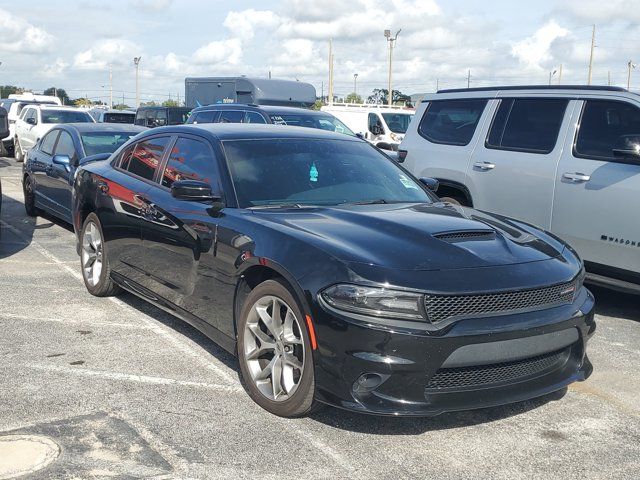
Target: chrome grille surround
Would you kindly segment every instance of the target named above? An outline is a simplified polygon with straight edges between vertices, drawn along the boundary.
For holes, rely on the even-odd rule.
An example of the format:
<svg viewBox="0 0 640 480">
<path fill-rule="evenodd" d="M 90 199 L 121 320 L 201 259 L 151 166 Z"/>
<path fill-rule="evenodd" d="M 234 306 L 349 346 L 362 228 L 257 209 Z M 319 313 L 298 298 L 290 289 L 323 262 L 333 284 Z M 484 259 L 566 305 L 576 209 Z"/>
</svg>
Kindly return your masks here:
<svg viewBox="0 0 640 480">
<path fill-rule="evenodd" d="M 517 312 L 540 310 L 560 305 L 572 303 L 579 286 L 579 279 L 574 279 L 572 281 L 540 288 L 516 291 L 505 291 L 501 292 L 463 295 L 444 295 L 426 294 L 424 300 L 427 317 L 432 324 L 448 320 L 499 315 Z"/>
</svg>

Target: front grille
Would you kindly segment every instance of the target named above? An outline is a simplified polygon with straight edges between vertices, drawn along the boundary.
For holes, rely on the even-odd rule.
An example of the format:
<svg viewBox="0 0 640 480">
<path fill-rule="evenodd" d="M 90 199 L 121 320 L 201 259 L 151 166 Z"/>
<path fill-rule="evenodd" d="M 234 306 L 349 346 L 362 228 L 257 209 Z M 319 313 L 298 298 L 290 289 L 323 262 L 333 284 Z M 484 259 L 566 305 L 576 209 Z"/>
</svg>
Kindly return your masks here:
<svg viewBox="0 0 640 480">
<path fill-rule="evenodd" d="M 427 390 L 460 389 L 513 383 L 533 378 L 552 371 L 564 366 L 569 357 L 571 346 L 561 350 L 520 360 L 487 365 L 439 369 L 428 381 Z"/>
<path fill-rule="evenodd" d="M 518 291 L 468 295 L 433 295 L 427 294 L 424 299 L 427 316 L 432 323 L 454 319 L 501 314 L 517 311 L 536 310 L 558 305 L 572 303 L 576 287 L 576 280 L 570 282 L 542 288 Z"/>
<path fill-rule="evenodd" d="M 488 230 L 468 230 L 466 231 L 462 231 L 442 232 L 434 234 L 433 236 L 438 239 L 446 241 L 469 240 L 490 240 L 495 239 L 496 235 L 494 231 Z"/>
</svg>

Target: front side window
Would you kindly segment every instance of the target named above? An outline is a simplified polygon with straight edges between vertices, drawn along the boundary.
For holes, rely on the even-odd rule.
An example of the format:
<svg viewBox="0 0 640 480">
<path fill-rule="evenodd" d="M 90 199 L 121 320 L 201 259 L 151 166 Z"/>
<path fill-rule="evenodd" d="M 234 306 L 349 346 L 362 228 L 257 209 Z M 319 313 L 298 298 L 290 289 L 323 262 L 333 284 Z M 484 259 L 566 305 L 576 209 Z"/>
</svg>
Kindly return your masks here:
<svg viewBox="0 0 640 480">
<path fill-rule="evenodd" d="M 216 182 L 214 171 L 216 170 L 215 162 L 215 158 L 211 149 L 207 144 L 201 141 L 189 138 L 179 138 L 171 150 L 162 178 L 162 185 L 169 189 L 175 180 L 196 180 L 205 182 L 213 186 Z"/>
<path fill-rule="evenodd" d="M 86 155 L 88 156 L 105 153 L 113 153 L 125 143 L 138 134 L 135 132 L 87 132 L 81 134 L 81 140 Z"/>
<path fill-rule="evenodd" d="M 169 109 L 168 114 L 164 111 L 164 118 L 167 119 L 168 117 L 168 125 L 180 125 L 186 123 L 189 116 L 190 110 L 185 108 L 181 109 Z"/>
<path fill-rule="evenodd" d="M 42 122 L 51 124 L 72 123 L 93 123 L 92 117 L 87 113 L 82 111 L 45 109 L 41 111 Z"/>
<path fill-rule="evenodd" d="M 407 131 L 413 115 L 405 113 L 382 113 L 382 117 L 391 131 L 398 134 L 405 134 Z"/>
<path fill-rule="evenodd" d="M 48 155 L 52 155 L 54 146 L 60 130 L 53 130 L 43 137 L 41 143 L 40 150 L 44 153 Z"/>
<path fill-rule="evenodd" d="M 164 136 L 162 137 L 157 137 L 142 141 L 136 144 L 134 148 L 126 150 L 122 156 L 120 166 L 123 169 L 144 179 L 152 180 L 159 165 L 166 147 L 169 141 L 170 137 Z"/>
<path fill-rule="evenodd" d="M 55 155 L 65 155 L 69 157 L 69 159 L 74 160 L 76 157 L 76 153 L 75 146 L 73 140 L 71 136 L 68 132 L 61 131 L 55 150 Z"/>
<path fill-rule="evenodd" d="M 438 100 L 429 102 L 428 106 L 418 128 L 420 135 L 433 143 L 464 146 L 469 144 L 476 130 L 478 123 L 487 103 L 487 99 L 462 99 L 460 100 Z"/>
<path fill-rule="evenodd" d="M 556 99 L 552 98 L 540 99 L 518 98 L 501 100 L 486 140 L 486 148 L 522 151 L 545 154 L 551 152 L 556 144 L 568 102 L 568 99 Z"/>
<path fill-rule="evenodd" d="M 624 144 L 626 136 L 640 136 L 640 110 L 632 104 L 618 101 L 592 100 L 587 100 L 584 106 L 574 149 L 575 156 L 609 161 L 614 160 L 613 150 Z"/>
<path fill-rule="evenodd" d="M 245 114 L 244 123 L 262 124 L 266 124 L 266 122 L 262 115 L 256 112 L 250 111 L 246 111 Z"/>
<path fill-rule="evenodd" d="M 242 123 L 244 119 L 245 112 L 238 110 L 221 110 L 218 122 L 221 123 Z"/>
<path fill-rule="evenodd" d="M 223 142 L 229 168 L 238 198 L 239 205 L 243 208 L 292 204 L 313 205 L 333 205 L 364 202 L 385 203 L 415 203 L 432 202 L 431 198 L 415 179 L 387 157 L 366 143 L 346 140 L 331 140 L 286 138 L 276 139 L 231 140 Z"/>
</svg>

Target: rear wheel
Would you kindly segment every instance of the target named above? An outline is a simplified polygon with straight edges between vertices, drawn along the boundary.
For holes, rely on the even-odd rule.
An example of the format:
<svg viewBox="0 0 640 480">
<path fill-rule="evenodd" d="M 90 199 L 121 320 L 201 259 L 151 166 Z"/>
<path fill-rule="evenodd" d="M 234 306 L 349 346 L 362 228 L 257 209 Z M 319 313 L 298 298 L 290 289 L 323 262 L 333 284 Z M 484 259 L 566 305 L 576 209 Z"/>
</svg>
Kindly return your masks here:
<svg viewBox="0 0 640 480">
<path fill-rule="evenodd" d="M 24 160 L 24 153 L 20 144 L 17 137 L 16 137 L 14 141 L 14 152 L 15 160 L 18 162 L 23 162 Z"/>
<path fill-rule="evenodd" d="M 102 297 L 115 295 L 121 291 L 120 287 L 114 283 L 110 276 L 110 266 L 100 221 L 95 213 L 91 213 L 87 217 L 83 225 L 81 236 L 81 264 L 83 279 L 87 290 L 93 295 Z"/>
<path fill-rule="evenodd" d="M 314 410 L 318 404 L 314 399 L 315 387 L 312 353 L 309 337 L 303 314 L 290 290 L 278 280 L 267 280 L 259 285 L 247 296 L 238 323 L 238 356 L 245 387 L 253 400 L 264 409 L 276 415 L 284 417 L 297 417 L 305 415 Z"/>
<path fill-rule="evenodd" d="M 30 176 L 26 175 L 23 180 L 23 189 L 25 210 L 27 215 L 33 217 L 37 216 L 39 214 L 39 210 L 35 204 L 35 187 L 33 181 Z"/>
</svg>

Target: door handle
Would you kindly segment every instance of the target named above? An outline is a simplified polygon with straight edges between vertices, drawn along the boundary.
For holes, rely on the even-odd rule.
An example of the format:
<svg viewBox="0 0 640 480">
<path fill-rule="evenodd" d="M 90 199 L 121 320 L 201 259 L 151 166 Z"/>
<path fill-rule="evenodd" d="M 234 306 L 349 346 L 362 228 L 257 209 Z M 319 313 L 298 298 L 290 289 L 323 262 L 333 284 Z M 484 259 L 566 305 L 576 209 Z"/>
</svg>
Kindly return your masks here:
<svg viewBox="0 0 640 480">
<path fill-rule="evenodd" d="M 483 171 L 486 171 L 491 170 L 495 168 L 495 164 L 488 162 L 474 162 L 474 167 L 479 169 Z"/>
<path fill-rule="evenodd" d="M 590 180 L 590 175 L 582 174 L 584 173 L 577 172 L 571 173 L 567 172 L 562 175 L 563 178 L 571 181 L 576 183 L 587 182 Z"/>
</svg>

